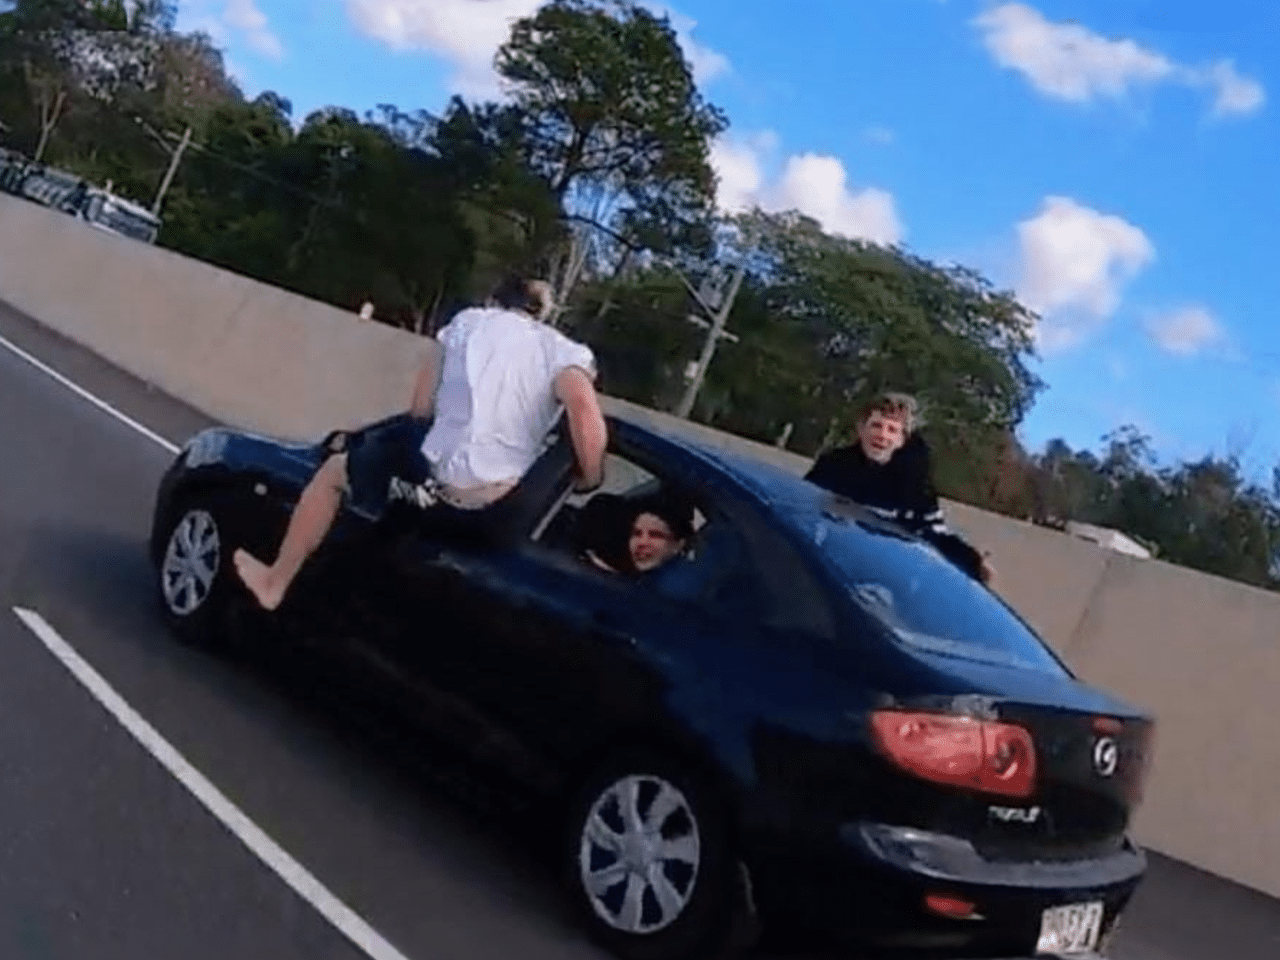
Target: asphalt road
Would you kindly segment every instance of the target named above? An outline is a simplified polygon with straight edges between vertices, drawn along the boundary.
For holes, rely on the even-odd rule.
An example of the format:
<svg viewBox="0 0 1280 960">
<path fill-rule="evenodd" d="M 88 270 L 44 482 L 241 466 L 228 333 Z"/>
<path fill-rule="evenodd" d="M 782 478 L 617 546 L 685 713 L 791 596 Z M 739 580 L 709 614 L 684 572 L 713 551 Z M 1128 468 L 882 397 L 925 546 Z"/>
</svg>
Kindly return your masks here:
<svg viewBox="0 0 1280 960">
<path fill-rule="evenodd" d="M 394 749 L 377 747 L 276 672 L 206 656 L 173 644 L 158 621 L 143 549 L 154 486 L 171 453 L 0 345 L 0 794 L 0 957 L 16 960 L 166 960 L 319 960 L 370 957 L 323 912 L 259 858 L 144 747 L 12 612 L 14 606 L 34 611 L 156 731 L 268 837 L 391 946 L 377 960 L 597 960 L 601 956 L 565 923 L 549 881 L 520 837 L 529 824 L 486 814 L 493 796 L 442 760 L 431 777 L 398 762 Z M 1280 955 L 1280 903 L 1163 858 L 1153 856 L 1152 870 L 1126 919 L 1112 960 L 1262 960 Z M 0 307 L 0 335 L 162 437 L 178 442 L 207 422 L 201 416 Z"/>
</svg>

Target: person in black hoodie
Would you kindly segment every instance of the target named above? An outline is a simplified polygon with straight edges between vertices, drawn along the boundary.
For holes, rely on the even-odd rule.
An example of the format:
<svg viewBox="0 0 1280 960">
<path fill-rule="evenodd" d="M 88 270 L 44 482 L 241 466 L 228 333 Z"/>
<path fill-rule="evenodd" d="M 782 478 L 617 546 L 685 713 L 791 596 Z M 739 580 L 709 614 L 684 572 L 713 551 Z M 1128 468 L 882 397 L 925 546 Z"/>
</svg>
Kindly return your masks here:
<svg viewBox="0 0 1280 960">
<path fill-rule="evenodd" d="M 988 559 L 947 526 L 932 478 L 930 451 L 924 438 L 914 431 L 915 401 L 905 394 L 881 393 L 864 407 L 857 422 L 858 442 L 824 452 L 815 460 L 804 479 L 887 516 L 934 545 L 947 558 L 975 578 L 989 584 L 995 573 Z"/>
</svg>

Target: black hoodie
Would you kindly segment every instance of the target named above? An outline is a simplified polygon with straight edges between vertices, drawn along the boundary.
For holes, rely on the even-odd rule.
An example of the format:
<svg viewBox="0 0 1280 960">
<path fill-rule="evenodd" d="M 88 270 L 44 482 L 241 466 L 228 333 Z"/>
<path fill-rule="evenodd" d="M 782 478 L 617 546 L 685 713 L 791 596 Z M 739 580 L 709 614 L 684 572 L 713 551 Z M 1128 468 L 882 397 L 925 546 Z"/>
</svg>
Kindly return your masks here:
<svg viewBox="0 0 1280 960">
<path fill-rule="evenodd" d="M 833 449 L 819 456 L 804 478 L 832 492 L 891 517 L 894 521 L 930 542 L 946 557 L 974 578 L 979 579 L 982 562 L 981 554 L 947 526 L 932 479 L 929 448 L 923 437 L 915 432 L 886 464 L 879 464 L 867 457 L 859 444 Z"/>
</svg>

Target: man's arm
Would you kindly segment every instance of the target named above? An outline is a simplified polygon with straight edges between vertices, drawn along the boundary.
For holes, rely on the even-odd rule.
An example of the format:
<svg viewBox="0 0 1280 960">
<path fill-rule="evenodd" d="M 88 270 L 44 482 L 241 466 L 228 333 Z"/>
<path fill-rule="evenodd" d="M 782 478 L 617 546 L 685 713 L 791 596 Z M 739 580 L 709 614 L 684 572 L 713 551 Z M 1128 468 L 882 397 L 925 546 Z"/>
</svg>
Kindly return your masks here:
<svg viewBox="0 0 1280 960">
<path fill-rule="evenodd" d="M 833 451 L 828 451 L 819 455 L 813 462 L 809 470 L 804 476 L 805 480 L 827 489 L 834 489 L 838 479 L 837 472 L 834 468 Z"/>
<path fill-rule="evenodd" d="M 820 454 L 813 462 L 804 479 L 839 496 L 843 496 L 856 502 L 862 501 L 866 495 L 866 486 L 869 480 L 865 473 L 866 461 L 855 453 L 854 448 L 846 447 L 837 447 Z"/>
<path fill-rule="evenodd" d="M 904 492 L 906 524 L 934 545 L 946 558 L 977 579 L 988 582 L 994 573 L 981 553 L 947 525 L 932 476 L 931 452 L 923 437 L 915 435 L 898 455 L 908 457 L 906 465 L 910 482 Z"/>
<path fill-rule="evenodd" d="M 433 413 L 435 400 L 442 370 L 443 348 L 439 341 L 431 341 L 427 354 L 417 376 L 409 409 L 410 415 L 417 418 L 426 419 Z"/>
<path fill-rule="evenodd" d="M 591 376 L 582 368 L 574 366 L 564 369 L 554 380 L 555 395 L 564 406 L 579 471 L 579 488 L 585 490 L 594 489 L 604 481 L 604 462 L 608 441 L 607 426 Z"/>
</svg>

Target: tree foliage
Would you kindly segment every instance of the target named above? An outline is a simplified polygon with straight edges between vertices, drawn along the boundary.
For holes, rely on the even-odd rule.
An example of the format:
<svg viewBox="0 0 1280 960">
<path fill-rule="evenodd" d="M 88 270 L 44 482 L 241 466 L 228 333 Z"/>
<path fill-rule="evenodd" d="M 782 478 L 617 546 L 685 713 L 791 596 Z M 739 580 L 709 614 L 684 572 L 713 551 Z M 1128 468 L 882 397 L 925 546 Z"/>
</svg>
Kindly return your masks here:
<svg viewBox="0 0 1280 960">
<path fill-rule="evenodd" d="M 1232 457 L 1160 466 L 1147 439 L 1130 427 L 1104 438 L 1096 453 L 1055 441 L 1038 453 L 1023 448 L 1017 432 L 1043 386 L 1033 372 L 1035 317 L 1011 294 L 965 266 L 935 264 L 907 250 L 837 237 L 798 212 L 717 214 L 709 144 L 728 126 L 722 111 L 703 97 L 668 19 L 629 0 L 552 0 L 514 25 L 494 61 L 504 95 L 491 103 L 452 99 L 438 114 L 386 104 L 364 116 L 334 105 L 297 118 L 287 97 L 271 91 L 246 99 L 209 36 L 175 31 L 172 0 L 13 0 L 0 18 L 0 143 L 148 204 L 154 199 L 185 130 L 192 134 L 163 203 L 162 245 L 355 312 L 371 301 L 380 320 L 427 334 L 512 268 L 552 275 L 565 297 L 555 322 L 594 345 L 607 391 L 649 406 L 675 408 L 707 335 L 707 311 L 694 293 L 739 263 L 743 279 L 692 415 L 705 423 L 808 455 L 853 437 L 852 410 L 883 387 L 914 392 L 922 401 L 940 489 L 952 498 L 1053 526 L 1074 520 L 1118 528 L 1150 545 L 1167 560 L 1274 588 L 1280 491 L 1250 482 Z"/>
<path fill-rule="evenodd" d="M 628 249 L 666 252 L 703 240 L 713 206 L 715 181 L 710 162 L 710 141 L 728 126 L 721 110 L 703 99 L 668 20 L 629 0 L 551 0 L 530 16 L 517 21 L 496 58 L 496 67 L 523 126 L 527 162 L 543 178 L 569 215 L 580 219 L 578 239 L 595 258 L 623 256 Z M 574 267 L 559 289 L 572 287 Z M 604 233 L 592 232 L 592 226 L 609 228 Z"/>
<path fill-rule="evenodd" d="M 1120 529 L 1152 548 L 1158 557 L 1180 565 L 1272 589 L 1280 586 L 1276 558 L 1280 543 L 1280 482 L 1268 489 L 1246 478 L 1239 457 L 1209 455 L 1195 461 L 1161 466 L 1152 450 L 1150 439 L 1131 425 L 1115 431 L 1104 438 L 1101 454 L 1073 450 L 1063 440 L 1052 441 L 1032 463 L 1043 522 L 1057 524 L 1071 520 Z"/>
</svg>

